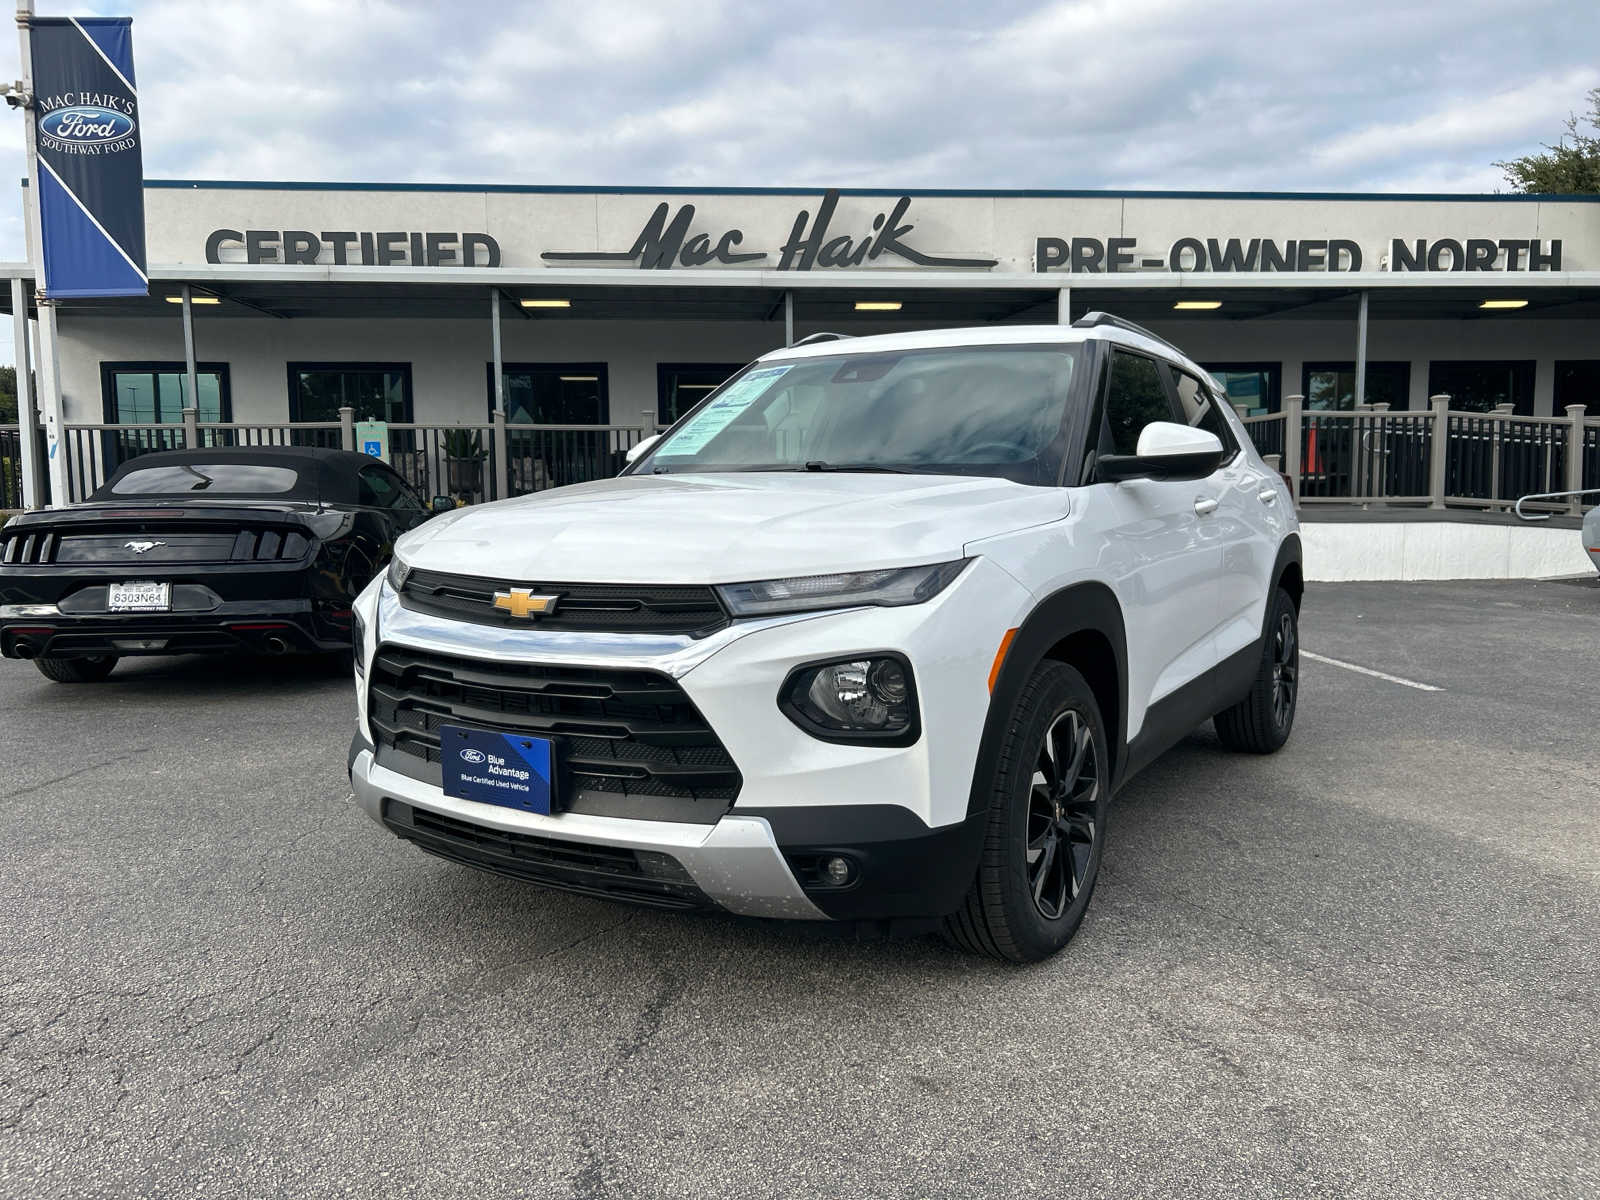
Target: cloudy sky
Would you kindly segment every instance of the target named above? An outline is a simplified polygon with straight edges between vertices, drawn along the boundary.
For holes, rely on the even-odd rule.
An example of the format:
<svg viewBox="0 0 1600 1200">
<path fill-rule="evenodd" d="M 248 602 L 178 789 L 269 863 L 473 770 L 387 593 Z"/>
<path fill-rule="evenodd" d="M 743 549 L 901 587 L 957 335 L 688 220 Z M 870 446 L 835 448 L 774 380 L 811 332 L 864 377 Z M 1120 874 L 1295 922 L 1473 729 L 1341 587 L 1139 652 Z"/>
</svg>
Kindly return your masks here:
<svg viewBox="0 0 1600 1200">
<path fill-rule="evenodd" d="M 719 185 L 1189 188 L 1275 190 L 1492 191 L 1504 185 L 1492 162 L 1550 142 L 1600 79 L 1600 5 L 1590 0 L 1374 0 L 1239 2 L 1228 0 L 936 0 L 777 4 L 748 0 L 564 0 L 558 3 L 390 2 L 383 0 L 159 0 L 39 4 L 44 15 L 132 14 L 147 176 L 171 178 Z M 0 207 L 0 259 L 23 257 L 19 199 Z M 23 174 L 21 120 L 8 111 L 0 178 Z M 6 38 L 5 78 L 15 78 L 15 42 Z"/>
</svg>

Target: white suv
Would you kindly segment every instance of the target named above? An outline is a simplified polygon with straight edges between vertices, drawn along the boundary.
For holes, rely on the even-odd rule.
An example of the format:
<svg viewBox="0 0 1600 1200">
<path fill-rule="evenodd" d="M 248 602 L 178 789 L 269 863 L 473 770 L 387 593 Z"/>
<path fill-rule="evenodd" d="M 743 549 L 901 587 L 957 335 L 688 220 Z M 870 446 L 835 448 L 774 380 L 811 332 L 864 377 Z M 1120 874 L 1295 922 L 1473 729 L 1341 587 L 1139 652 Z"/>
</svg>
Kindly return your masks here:
<svg viewBox="0 0 1600 1200">
<path fill-rule="evenodd" d="M 1205 372 L 1166 341 L 1116 318 L 1094 313 L 1070 326 L 977 328 L 853 338 L 822 334 L 753 362 L 636 455 L 623 476 L 446 514 L 399 539 L 391 569 L 356 602 L 359 729 L 349 757 L 355 798 L 372 817 L 434 855 L 553 887 L 652 905 L 942 930 L 969 950 L 1026 962 L 1063 947 L 1084 916 L 1103 853 L 1112 791 L 1206 719 L 1229 748 L 1270 753 L 1289 737 L 1297 696 L 1300 543 L 1288 488 L 1258 455 Z"/>
</svg>

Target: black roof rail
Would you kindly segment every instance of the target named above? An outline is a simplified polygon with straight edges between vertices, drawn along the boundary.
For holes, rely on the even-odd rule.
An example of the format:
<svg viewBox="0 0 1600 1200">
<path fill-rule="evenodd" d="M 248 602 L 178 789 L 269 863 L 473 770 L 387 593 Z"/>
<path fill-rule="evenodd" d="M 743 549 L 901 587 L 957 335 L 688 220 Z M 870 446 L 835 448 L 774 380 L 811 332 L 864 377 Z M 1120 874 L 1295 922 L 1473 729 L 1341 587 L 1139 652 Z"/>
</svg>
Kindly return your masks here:
<svg viewBox="0 0 1600 1200">
<path fill-rule="evenodd" d="M 1187 358 L 1187 354 L 1165 338 L 1136 323 L 1103 311 L 1092 311 L 1070 323 L 1075 328 L 1113 327 L 1138 334 L 1164 345 L 1180 356 Z"/>
<path fill-rule="evenodd" d="M 828 341 L 849 339 L 856 335 L 825 331 L 811 334 L 792 343 L 790 348 Z"/>
</svg>

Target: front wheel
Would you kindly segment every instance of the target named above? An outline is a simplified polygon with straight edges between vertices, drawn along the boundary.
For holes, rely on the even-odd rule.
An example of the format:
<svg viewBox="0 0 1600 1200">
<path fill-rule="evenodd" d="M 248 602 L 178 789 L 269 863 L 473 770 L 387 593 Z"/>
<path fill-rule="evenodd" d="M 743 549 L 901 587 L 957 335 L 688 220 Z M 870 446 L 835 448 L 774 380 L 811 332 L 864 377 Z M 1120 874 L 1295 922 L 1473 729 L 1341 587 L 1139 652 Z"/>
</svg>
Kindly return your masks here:
<svg viewBox="0 0 1600 1200">
<path fill-rule="evenodd" d="M 1277 589 L 1257 672 L 1246 698 L 1213 717 L 1213 723 L 1221 745 L 1231 750 L 1263 754 L 1273 753 L 1282 747 L 1290 736 L 1297 706 L 1299 656 L 1297 610 L 1292 598 L 1285 590 Z"/>
<path fill-rule="evenodd" d="M 89 683 L 102 681 L 111 673 L 118 661 L 118 657 L 113 655 L 68 658 L 49 656 L 38 657 L 32 660 L 39 671 L 46 677 L 56 682 L 71 683 Z"/>
<path fill-rule="evenodd" d="M 1051 956 L 1069 941 L 1083 919 L 1094 888 L 1102 855 L 1110 790 L 1110 763 L 1102 716 L 1092 690 L 1079 672 L 1065 663 L 1044 662 L 1035 670 L 1017 701 L 1007 726 L 990 797 L 985 843 L 977 875 L 961 908 L 945 921 L 945 936 L 965 950 L 1015 962 L 1035 962 Z"/>
</svg>

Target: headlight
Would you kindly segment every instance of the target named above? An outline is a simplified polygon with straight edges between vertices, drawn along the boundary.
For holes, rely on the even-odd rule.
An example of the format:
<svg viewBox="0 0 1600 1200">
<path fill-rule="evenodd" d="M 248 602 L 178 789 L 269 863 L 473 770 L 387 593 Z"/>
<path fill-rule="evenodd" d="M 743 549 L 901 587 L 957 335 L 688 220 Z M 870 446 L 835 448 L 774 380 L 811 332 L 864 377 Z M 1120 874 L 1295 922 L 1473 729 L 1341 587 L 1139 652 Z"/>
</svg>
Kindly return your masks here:
<svg viewBox="0 0 1600 1200">
<path fill-rule="evenodd" d="M 920 734 L 913 677 L 909 663 L 897 653 L 871 653 L 831 662 L 805 665 L 792 672 L 780 693 L 779 706 L 800 728 L 824 741 L 911 745 Z"/>
<path fill-rule="evenodd" d="M 860 606 L 902 606 L 922 603 L 937 595 L 958 576 L 970 560 L 962 559 L 930 565 L 842 574 L 816 575 L 719 586 L 717 590 L 730 612 L 737 617 Z"/>
<path fill-rule="evenodd" d="M 392 554 L 386 574 L 387 584 L 397 595 L 401 592 L 406 579 L 412 571 L 412 565 L 403 559 L 397 551 Z"/>
</svg>

